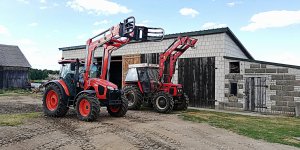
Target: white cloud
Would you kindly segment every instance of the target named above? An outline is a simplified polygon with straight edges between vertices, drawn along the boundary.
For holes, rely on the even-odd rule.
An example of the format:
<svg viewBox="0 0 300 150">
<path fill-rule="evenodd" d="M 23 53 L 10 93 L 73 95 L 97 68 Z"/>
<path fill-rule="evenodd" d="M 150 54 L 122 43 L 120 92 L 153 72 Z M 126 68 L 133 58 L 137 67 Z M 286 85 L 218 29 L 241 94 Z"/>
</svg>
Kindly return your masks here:
<svg viewBox="0 0 300 150">
<path fill-rule="evenodd" d="M 0 35 L 9 36 L 11 35 L 9 31 L 5 26 L 1 25 L 0 26 Z"/>
<path fill-rule="evenodd" d="M 47 1 L 45 0 L 40 0 L 40 3 L 47 3 Z"/>
<path fill-rule="evenodd" d="M 29 1 L 27 0 L 17 0 L 17 1 L 25 4 L 29 4 Z"/>
<path fill-rule="evenodd" d="M 298 11 L 292 11 L 283 10 L 279 11 L 271 11 L 263 12 L 256 14 L 251 17 L 251 23 L 241 28 L 242 31 L 254 31 L 259 29 L 272 28 L 279 27 L 283 27 L 295 24 L 300 24 L 300 10 Z"/>
<path fill-rule="evenodd" d="M 227 25 L 226 24 L 222 24 L 211 22 L 206 22 L 208 23 L 204 23 L 201 27 L 203 29 L 211 29 L 218 28 L 227 27 Z"/>
<path fill-rule="evenodd" d="M 237 4 L 235 2 L 231 2 L 226 4 L 228 5 L 226 6 L 233 7 Z"/>
<path fill-rule="evenodd" d="M 39 8 L 42 10 L 44 10 L 48 8 L 47 6 L 40 6 Z"/>
<path fill-rule="evenodd" d="M 33 27 L 39 26 L 38 25 L 38 23 L 34 22 L 29 24 L 28 25 L 28 26 Z"/>
<path fill-rule="evenodd" d="M 107 24 L 112 21 L 105 20 L 101 20 L 103 21 L 98 21 L 94 22 L 93 26 L 94 25 L 97 26 L 103 24 Z"/>
<path fill-rule="evenodd" d="M 179 11 L 181 15 L 185 16 L 189 16 L 194 17 L 199 14 L 199 12 L 191 8 L 181 8 L 183 9 L 179 9 L 181 10 Z"/>
<path fill-rule="evenodd" d="M 84 0 L 71 0 L 67 2 L 67 6 L 71 7 L 71 8 L 80 12 L 87 11 L 85 12 L 92 13 L 98 15 L 104 14 L 105 15 L 112 15 L 122 13 L 126 14 L 127 13 L 131 12 L 131 10 L 126 7 L 114 2 L 112 2 L 108 0 L 88 0 L 90 1 Z"/>
<path fill-rule="evenodd" d="M 101 28 L 100 29 L 94 30 L 92 32 L 93 35 L 96 35 L 104 31 L 106 29 Z"/>
</svg>

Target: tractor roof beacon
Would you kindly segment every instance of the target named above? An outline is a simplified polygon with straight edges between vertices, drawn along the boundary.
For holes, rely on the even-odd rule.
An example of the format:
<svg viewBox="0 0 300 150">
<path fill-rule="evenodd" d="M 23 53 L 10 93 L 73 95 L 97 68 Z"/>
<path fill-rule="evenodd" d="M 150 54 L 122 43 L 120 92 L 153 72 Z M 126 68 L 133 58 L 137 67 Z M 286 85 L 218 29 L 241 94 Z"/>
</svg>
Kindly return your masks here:
<svg viewBox="0 0 300 150">
<path fill-rule="evenodd" d="M 109 114 L 115 117 L 120 117 L 126 114 L 128 107 L 128 100 L 123 96 L 123 91 L 118 89 L 116 84 L 109 82 L 109 71 L 112 52 L 127 44 L 131 41 L 161 41 L 164 36 L 164 30 L 160 28 L 152 28 L 141 26 L 135 26 L 135 17 L 129 17 L 122 22 L 87 40 L 86 45 L 86 55 L 85 60 L 74 59 L 72 60 L 62 60 L 59 62 L 62 66 L 60 72 L 60 79 L 51 81 L 46 84 L 43 99 L 43 110 L 46 115 L 54 117 L 63 117 L 68 111 L 69 107 L 75 107 L 79 119 L 85 121 L 92 121 L 96 120 L 100 112 L 100 106 L 106 106 Z M 94 63 L 94 52 L 99 47 L 103 47 L 102 65 L 101 70 L 101 76 L 97 75 L 97 68 Z"/>
<path fill-rule="evenodd" d="M 190 47 L 194 47 L 198 40 L 193 38 L 187 37 L 178 37 L 165 51 L 164 53 L 160 54 L 160 58 L 159 65 L 151 64 L 137 64 L 129 65 L 129 69 L 126 76 L 125 81 L 124 91 L 129 103 L 128 105 L 129 109 L 139 109 L 142 105 L 153 106 L 157 112 L 163 113 L 167 113 L 172 112 L 173 108 L 177 110 L 186 110 L 189 102 L 187 95 L 183 92 L 183 88 L 181 84 L 174 84 L 171 82 L 175 69 L 177 59 Z"/>
</svg>

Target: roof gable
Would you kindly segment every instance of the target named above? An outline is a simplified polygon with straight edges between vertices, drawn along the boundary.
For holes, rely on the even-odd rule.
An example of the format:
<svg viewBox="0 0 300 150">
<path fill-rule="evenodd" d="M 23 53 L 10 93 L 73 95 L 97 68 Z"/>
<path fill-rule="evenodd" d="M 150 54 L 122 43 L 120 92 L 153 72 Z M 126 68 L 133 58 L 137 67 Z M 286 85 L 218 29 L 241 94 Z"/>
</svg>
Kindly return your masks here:
<svg viewBox="0 0 300 150">
<path fill-rule="evenodd" d="M 8 45 L 6 45 L 0 44 L 0 66 L 10 66 L 27 67 L 31 67 L 31 66 L 26 58 L 19 48 L 18 46 Z"/>
</svg>

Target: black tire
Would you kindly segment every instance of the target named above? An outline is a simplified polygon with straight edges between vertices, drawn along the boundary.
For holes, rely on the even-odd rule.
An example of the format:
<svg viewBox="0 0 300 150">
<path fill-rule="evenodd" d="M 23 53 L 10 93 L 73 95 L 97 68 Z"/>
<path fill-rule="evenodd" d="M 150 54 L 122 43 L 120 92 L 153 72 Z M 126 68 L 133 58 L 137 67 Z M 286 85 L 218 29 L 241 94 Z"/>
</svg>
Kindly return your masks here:
<svg viewBox="0 0 300 150">
<path fill-rule="evenodd" d="M 128 99 L 128 109 L 131 110 L 138 110 L 141 108 L 142 102 L 142 98 L 143 100 L 142 94 L 138 87 L 134 85 L 128 85 L 123 88 L 123 89 L 125 97 Z"/>
<path fill-rule="evenodd" d="M 113 106 L 108 106 L 107 109 L 109 114 L 114 117 L 122 117 L 127 113 L 128 107 L 128 102 L 127 98 L 123 95 L 121 97 L 122 101 L 121 105 Z"/>
<path fill-rule="evenodd" d="M 97 98 L 93 95 L 89 95 L 85 93 L 81 95 L 76 99 L 76 111 L 78 119 L 84 121 L 94 121 L 99 117 L 100 111 L 100 103 Z"/>
<path fill-rule="evenodd" d="M 173 97 L 168 93 L 162 91 L 157 93 L 156 93 L 153 98 L 152 103 L 154 108 L 155 108 L 157 112 L 162 113 L 168 113 L 172 111 L 173 110 L 174 104 Z"/>
<path fill-rule="evenodd" d="M 69 109 L 68 105 L 67 107 L 68 99 L 63 97 L 62 92 L 58 86 L 54 83 L 51 83 L 45 87 L 45 91 L 43 97 L 43 111 L 46 116 L 56 117 L 60 117 L 65 116 Z"/>
<path fill-rule="evenodd" d="M 189 99 L 187 95 L 187 94 L 184 93 L 181 97 L 180 95 L 178 102 L 179 100 L 179 103 L 174 105 L 174 109 L 173 107 L 174 110 L 183 111 L 187 110 L 189 103 Z"/>
</svg>

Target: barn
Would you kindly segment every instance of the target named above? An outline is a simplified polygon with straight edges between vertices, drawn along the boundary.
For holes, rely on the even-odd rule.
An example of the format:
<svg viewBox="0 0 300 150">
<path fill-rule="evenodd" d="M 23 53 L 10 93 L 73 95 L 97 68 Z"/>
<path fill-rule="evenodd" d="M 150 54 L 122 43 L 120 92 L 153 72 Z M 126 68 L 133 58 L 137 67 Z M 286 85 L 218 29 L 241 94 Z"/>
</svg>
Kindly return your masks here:
<svg viewBox="0 0 300 150">
<path fill-rule="evenodd" d="M 143 63 L 158 63 L 159 54 L 165 50 L 178 36 L 188 36 L 199 39 L 195 48 L 187 50 L 180 58 L 176 66 L 176 71 L 174 75 L 173 82 L 183 84 L 185 91 L 190 98 L 190 102 L 189 106 L 223 109 L 228 109 L 252 111 L 267 112 L 289 112 L 293 113 L 295 110 L 295 102 L 300 100 L 300 67 L 291 65 L 255 60 L 248 51 L 230 29 L 228 27 L 222 28 L 181 33 L 167 34 L 162 42 L 147 42 L 131 43 L 121 48 L 112 54 L 112 58 L 110 74 L 110 80 L 121 87 L 128 68 L 128 64 Z M 76 58 L 84 58 L 85 54 L 85 44 L 79 46 L 75 46 L 59 48 L 62 52 L 62 56 L 67 59 Z M 95 53 L 97 63 L 101 63 L 102 48 L 98 48 Z"/>
<path fill-rule="evenodd" d="M 28 73 L 31 66 L 26 58 L 21 51 L 18 46 L 0 44 L 0 89 L 17 88 L 23 88 L 27 87 L 29 82 L 28 79 Z"/>
</svg>

